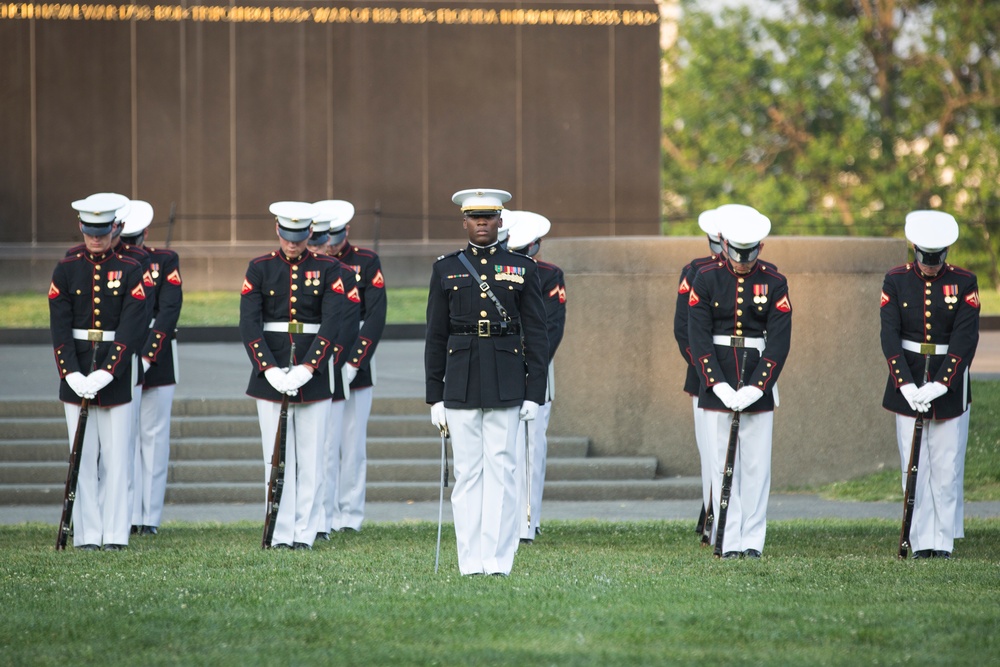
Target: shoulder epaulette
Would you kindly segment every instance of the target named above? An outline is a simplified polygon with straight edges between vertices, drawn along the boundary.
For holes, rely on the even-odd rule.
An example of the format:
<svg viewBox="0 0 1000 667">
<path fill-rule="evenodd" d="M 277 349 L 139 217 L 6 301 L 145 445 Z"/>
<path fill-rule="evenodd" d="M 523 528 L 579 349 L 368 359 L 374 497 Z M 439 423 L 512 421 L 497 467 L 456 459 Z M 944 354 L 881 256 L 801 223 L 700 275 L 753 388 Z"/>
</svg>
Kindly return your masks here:
<svg viewBox="0 0 1000 667">
<path fill-rule="evenodd" d="M 251 263 L 254 264 L 271 259 L 277 256 L 277 251 L 273 251 L 267 254 L 257 257 L 251 260 Z"/>
<path fill-rule="evenodd" d="M 462 249 L 461 249 L 456 250 L 456 251 L 439 256 L 435 261 L 439 261 L 448 257 L 452 257 L 456 256 L 464 250 Z"/>
<path fill-rule="evenodd" d="M 140 262 L 134 258 L 129 256 L 122 253 L 117 253 L 116 256 L 123 261 L 127 263 L 131 263 L 137 266 L 141 266 Z"/>
<path fill-rule="evenodd" d="M 951 265 L 948 265 L 948 270 L 963 276 L 975 278 L 977 275 L 963 268 Z"/>
<path fill-rule="evenodd" d="M 761 264 L 760 268 L 761 272 L 777 277 L 784 280 L 787 280 L 785 276 L 777 270 L 777 269 L 774 265 L 766 264 Z"/>
<path fill-rule="evenodd" d="M 887 273 L 887 275 L 891 275 L 909 272 L 912 268 L 911 264 L 907 263 L 907 264 L 894 267 L 890 269 Z"/>
</svg>

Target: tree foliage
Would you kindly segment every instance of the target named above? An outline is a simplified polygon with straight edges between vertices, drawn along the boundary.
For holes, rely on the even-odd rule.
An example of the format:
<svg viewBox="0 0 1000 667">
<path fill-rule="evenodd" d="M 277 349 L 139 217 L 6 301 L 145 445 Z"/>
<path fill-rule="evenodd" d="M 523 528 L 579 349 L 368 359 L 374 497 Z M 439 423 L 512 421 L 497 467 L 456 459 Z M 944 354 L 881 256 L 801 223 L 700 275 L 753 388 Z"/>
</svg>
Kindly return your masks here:
<svg viewBox="0 0 1000 667">
<path fill-rule="evenodd" d="M 664 214 L 668 233 L 692 233 L 698 212 L 728 202 L 748 203 L 768 214 L 778 234 L 902 235 L 904 213 L 923 207 L 949 211 L 959 219 L 962 233 L 950 258 L 980 273 L 981 281 L 1000 289 L 997 255 L 1000 237 L 1000 2 L 985 0 L 790 0 L 766 3 L 782 12 L 753 13 L 746 8 L 717 9 L 711 1 L 683 0 L 678 44 L 665 54 L 667 77 L 663 90 L 663 144 Z"/>
</svg>

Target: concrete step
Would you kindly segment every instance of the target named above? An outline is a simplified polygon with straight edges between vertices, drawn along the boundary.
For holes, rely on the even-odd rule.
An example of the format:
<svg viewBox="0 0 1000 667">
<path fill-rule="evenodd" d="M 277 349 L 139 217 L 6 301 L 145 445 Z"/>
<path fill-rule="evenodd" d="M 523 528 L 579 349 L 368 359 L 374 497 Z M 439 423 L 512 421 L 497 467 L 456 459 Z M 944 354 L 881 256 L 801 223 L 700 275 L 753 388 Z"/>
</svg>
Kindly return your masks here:
<svg viewBox="0 0 1000 667">
<path fill-rule="evenodd" d="M 227 415 L 256 416 L 256 402 L 248 396 L 228 398 L 196 399 L 175 399 L 172 406 L 173 417 Z M 0 400 L 0 421 L 10 418 L 64 418 L 64 408 L 61 402 L 54 398 L 50 400 L 37 401 L 17 400 Z M 429 407 L 421 398 L 405 397 L 377 398 L 373 400 L 372 415 L 423 415 L 429 426 Z"/>
<path fill-rule="evenodd" d="M 656 477 L 656 459 L 651 457 L 600 457 L 596 458 L 554 458 L 547 460 L 546 481 L 621 480 L 647 480 Z M 171 461 L 168 470 L 167 483 L 253 482 L 265 479 L 262 459 L 248 459 Z M 384 460 L 372 459 L 367 464 L 367 482 L 405 483 L 412 482 L 436 482 L 440 475 L 440 462 L 431 458 L 415 459 L 397 459 Z M 65 483 L 67 471 L 67 461 L 30 462 L 9 462 L 0 468 L 0 485 Z"/>
<path fill-rule="evenodd" d="M 211 460 L 262 460 L 262 444 L 259 436 L 241 437 L 207 437 L 171 438 L 170 461 Z M 386 459 L 440 459 L 440 439 L 431 437 L 368 437 L 367 454 L 369 460 Z M 58 439 L 40 439 L 0 440 L 0 462 L 68 462 L 69 450 L 68 438 L 63 437 Z M 586 457 L 589 447 L 588 438 L 576 436 L 549 436 L 547 458 Z M 449 457 L 453 454 L 449 446 Z"/>
<path fill-rule="evenodd" d="M 700 478 L 693 477 L 645 479 L 625 482 L 601 480 L 557 481 L 546 482 L 544 497 L 548 500 L 579 501 L 612 500 L 664 500 L 701 498 Z M 170 503 L 208 503 L 215 504 L 260 502 L 263 508 L 265 489 L 263 480 L 247 482 L 175 483 L 168 484 L 165 502 Z M 367 486 L 366 499 L 371 502 L 425 502 L 438 500 L 441 486 L 436 482 L 370 482 Z M 54 520 L 57 520 L 64 488 L 61 484 L 22 484 L 0 485 L 0 505 L 54 505 Z M 445 499 L 450 498 L 451 484 L 445 490 Z"/>
<path fill-rule="evenodd" d="M 168 473 L 167 503 L 228 503 L 257 502 L 263 499 L 263 453 L 254 400 L 237 398 L 175 400 L 171 428 L 171 461 Z M 420 398 L 376 399 L 368 426 L 368 499 L 378 501 L 436 500 L 439 492 L 440 460 L 440 438 L 428 419 L 427 408 Z M 61 402 L 55 401 L 0 401 L 0 504 L 42 504 L 61 501 L 70 447 Z M 698 498 L 701 486 L 697 479 L 679 481 L 656 477 L 657 461 L 652 457 L 589 457 L 589 438 L 578 436 L 549 436 L 546 496 L 569 500 Z"/>
</svg>

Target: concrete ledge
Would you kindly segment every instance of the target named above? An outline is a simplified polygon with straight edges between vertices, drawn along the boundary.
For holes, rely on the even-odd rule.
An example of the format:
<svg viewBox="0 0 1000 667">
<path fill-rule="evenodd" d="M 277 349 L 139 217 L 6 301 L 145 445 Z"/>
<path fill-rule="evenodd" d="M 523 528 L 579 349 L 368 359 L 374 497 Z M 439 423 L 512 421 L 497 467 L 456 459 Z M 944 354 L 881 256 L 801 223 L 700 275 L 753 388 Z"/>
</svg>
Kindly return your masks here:
<svg viewBox="0 0 1000 667">
<path fill-rule="evenodd" d="M 560 266 L 565 271 L 568 297 L 566 335 L 555 359 L 556 397 L 549 430 L 554 433 L 578 432 L 590 436 L 594 456 L 656 456 L 661 474 L 698 475 L 699 467 L 693 430 L 691 398 L 682 391 L 686 366 L 673 336 L 673 318 L 680 270 L 690 259 L 708 254 L 704 238 L 632 237 L 628 238 L 546 240 L 541 257 Z M 879 298 L 884 272 L 906 260 L 906 243 L 897 239 L 767 238 L 761 258 L 776 264 L 788 279 L 794 316 L 791 352 L 779 381 L 781 402 L 774 419 L 772 485 L 777 488 L 846 479 L 899 465 L 892 416 L 880 407 L 887 374 L 879 343 Z"/>
</svg>

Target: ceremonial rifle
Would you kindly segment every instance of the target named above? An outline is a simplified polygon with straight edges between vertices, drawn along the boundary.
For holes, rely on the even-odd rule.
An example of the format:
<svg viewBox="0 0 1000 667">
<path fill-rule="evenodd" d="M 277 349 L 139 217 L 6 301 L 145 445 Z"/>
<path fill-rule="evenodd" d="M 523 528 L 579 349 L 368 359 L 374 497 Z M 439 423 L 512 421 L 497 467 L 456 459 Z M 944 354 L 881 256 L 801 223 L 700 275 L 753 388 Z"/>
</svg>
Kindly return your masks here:
<svg viewBox="0 0 1000 667">
<path fill-rule="evenodd" d="M 283 393 L 282 403 L 280 408 L 279 421 L 272 452 L 270 476 L 267 491 L 267 499 L 262 544 L 262 549 L 270 549 L 275 527 L 284 484 L 287 428 L 287 420 L 290 397 L 288 393 Z M 289 367 L 294 366 L 295 343 L 291 343 Z"/>
<path fill-rule="evenodd" d="M 910 548 L 910 533 L 915 501 L 915 495 L 920 455 L 920 448 L 924 423 L 924 413 L 918 411 L 914 425 L 914 431 L 912 436 L 904 495 L 903 510 L 903 516 L 900 534 L 898 552 L 898 559 L 906 559 Z M 925 360 L 923 380 L 924 385 L 929 379 L 929 371 L 930 355 L 925 355 Z"/>
<path fill-rule="evenodd" d="M 721 557 L 723 553 L 723 543 L 726 524 L 728 506 L 731 495 L 737 445 L 741 415 L 740 411 L 733 412 L 720 493 L 720 503 L 718 512 L 715 544 L 713 552 L 716 557 Z M 740 374 L 736 391 L 742 388 L 747 356 L 747 350 L 744 349 Z"/>
<path fill-rule="evenodd" d="M 65 550 L 72 520 L 72 513 L 75 499 L 85 433 L 89 414 L 90 399 L 85 397 L 81 401 L 77 425 L 71 449 L 64 491 L 63 507 L 57 535 L 55 550 Z M 91 374 L 96 367 L 97 347 L 96 342 L 92 347 Z"/>
</svg>

